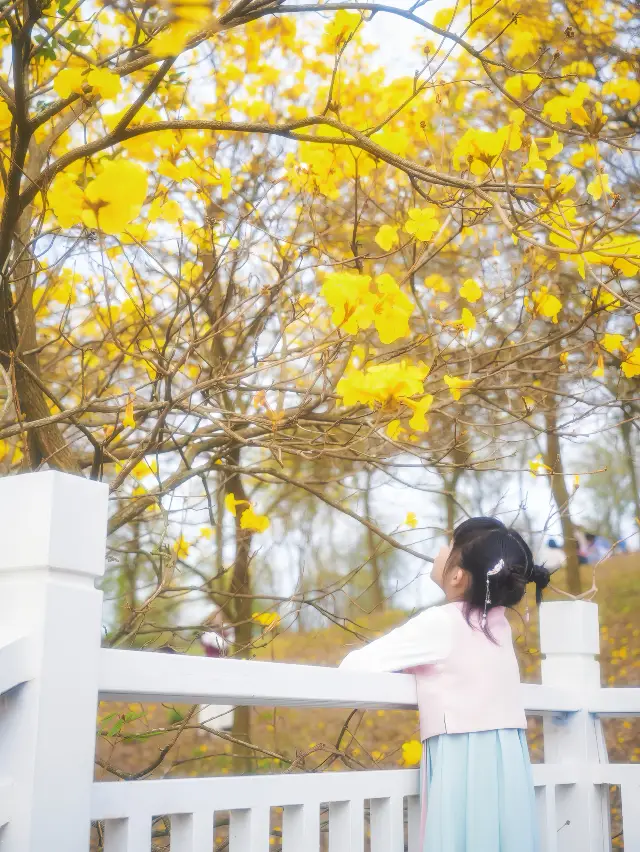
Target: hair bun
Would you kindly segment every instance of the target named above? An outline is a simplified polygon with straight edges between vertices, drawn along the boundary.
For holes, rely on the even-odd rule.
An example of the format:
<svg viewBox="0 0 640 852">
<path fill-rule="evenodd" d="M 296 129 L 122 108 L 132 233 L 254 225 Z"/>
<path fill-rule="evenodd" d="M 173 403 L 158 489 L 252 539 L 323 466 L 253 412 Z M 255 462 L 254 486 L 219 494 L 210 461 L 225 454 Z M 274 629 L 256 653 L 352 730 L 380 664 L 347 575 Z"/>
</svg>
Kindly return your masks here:
<svg viewBox="0 0 640 852">
<path fill-rule="evenodd" d="M 531 571 L 530 582 L 535 583 L 536 589 L 536 600 L 539 605 L 541 603 L 543 590 L 548 586 L 551 578 L 551 574 L 548 569 L 542 566 L 534 564 Z"/>
</svg>

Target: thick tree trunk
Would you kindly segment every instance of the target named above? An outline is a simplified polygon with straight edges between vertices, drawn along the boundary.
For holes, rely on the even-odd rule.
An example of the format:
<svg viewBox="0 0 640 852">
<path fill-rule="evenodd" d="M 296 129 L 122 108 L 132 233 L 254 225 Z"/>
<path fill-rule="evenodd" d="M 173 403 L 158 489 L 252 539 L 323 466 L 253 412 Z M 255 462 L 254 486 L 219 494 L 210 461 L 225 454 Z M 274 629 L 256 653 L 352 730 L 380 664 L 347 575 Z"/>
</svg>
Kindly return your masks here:
<svg viewBox="0 0 640 852">
<path fill-rule="evenodd" d="M 566 557 L 566 573 L 569 592 L 574 595 L 582 593 L 582 586 L 576 536 L 569 509 L 569 495 L 565 481 L 561 455 L 560 442 L 557 432 L 557 412 L 555 406 L 545 412 L 546 443 L 545 462 L 553 471 L 550 481 L 553 495 L 560 517 Z"/>
<path fill-rule="evenodd" d="M 8 269 L 0 280 L 0 361 L 14 383 L 16 417 L 25 421 L 42 420 L 51 416 L 44 393 L 38 358 L 36 354 L 37 340 L 35 317 L 33 306 L 33 278 L 35 271 L 35 261 L 28 247 L 32 234 L 33 209 L 30 205 L 19 218 L 13 239 L 13 248 L 7 265 Z M 49 424 L 28 432 L 24 451 L 25 467 L 34 470 L 45 464 L 64 471 L 81 472 L 76 460 L 57 424 Z M 33 149 L 29 161 L 29 173 L 38 174 L 43 158 Z M 12 289 L 12 281 L 15 287 L 15 304 Z"/>
<path fill-rule="evenodd" d="M 235 656 L 241 658 L 249 658 L 252 645 L 252 610 L 250 564 L 251 531 L 240 528 L 241 513 L 246 506 L 238 506 L 235 521 L 235 531 L 236 547 L 235 560 L 230 582 L 230 592 L 240 596 L 230 598 L 230 614 L 235 625 Z M 235 707 L 232 735 L 239 740 L 249 743 L 251 734 L 251 707 Z M 248 773 L 252 768 L 253 761 L 249 758 L 255 753 L 249 748 L 234 744 L 233 770 L 235 774 Z M 240 473 L 235 473 L 226 480 L 225 489 L 227 494 L 233 493 L 236 500 L 247 500 Z M 233 464 L 240 466 L 240 450 L 235 450 L 232 455 Z"/>
</svg>

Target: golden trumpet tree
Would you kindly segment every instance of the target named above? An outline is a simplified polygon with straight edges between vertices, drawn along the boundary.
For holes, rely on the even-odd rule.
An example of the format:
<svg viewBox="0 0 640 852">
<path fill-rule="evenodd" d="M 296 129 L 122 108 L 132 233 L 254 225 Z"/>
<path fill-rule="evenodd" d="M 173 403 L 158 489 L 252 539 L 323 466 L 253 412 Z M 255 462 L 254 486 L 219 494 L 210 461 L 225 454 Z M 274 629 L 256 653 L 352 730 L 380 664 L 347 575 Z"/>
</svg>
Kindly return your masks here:
<svg viewBox="0 0 640 852">
<path fill-rule="evenodd" d="M 111 533 L 146 524 L 154 540 L 155 602 L 175 588 L 174 563 L 188 562 L 189 540 L 166 541 L 173 497 L 201 499 L 203 538 L 215 541 L 215 563 L 202 577 L 207 593 L 228 609 L 244 653 L 252 641 L 251 550 L 285 497 L 299 491 L 357 519 L 386 545 L 416 552 L 344 502 L 346 477 L 368 466 L 390 476 L 404 464 L 445 471 L 484 470 L 512 457 L 514 444 L 535 440 L 547 430 L 571 438 L 582 422 L 611 410 L 612 388 L 623 388 L 625 411 L 635 412 L 630 386 L 640 373 L 638 279 L 640 248 L 634 155 L 640 94 L 631 42 L 633 5 L 603 0 L 580 3 L 461 2 L 432 14 L 423 2 L 403 9 L 371 2 L 290 4 L 257 0 L 216 4 L 22 0 L 1 5 L 0 121 L 2 200 L 0 227 L 0 360 L 6 395 L 0 450 L 5 471 L 49 466 L 108 480 L 114 497 Z M 366 37 L 368 23 L 385 15 L 403 19 L 407 42 L 416 42 L 414 74 L 393 75 Z M 225 513 L 235 515 L 235 559 L 228 579 L 221 530 Z M 119 639 L 140 630 L 147 604 L 127 619 Z M 554 460 L 532 470 L 538 476 L 554 476 Z"/>
</svg>

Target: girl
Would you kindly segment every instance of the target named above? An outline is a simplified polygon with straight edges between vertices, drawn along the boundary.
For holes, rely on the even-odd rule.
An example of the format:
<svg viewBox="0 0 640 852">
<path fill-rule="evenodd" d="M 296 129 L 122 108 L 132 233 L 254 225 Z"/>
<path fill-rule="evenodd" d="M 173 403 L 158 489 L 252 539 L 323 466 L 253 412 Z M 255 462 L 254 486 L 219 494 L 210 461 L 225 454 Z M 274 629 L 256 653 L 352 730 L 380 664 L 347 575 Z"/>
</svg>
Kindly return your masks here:
<svg viewBox="0 0 640 852">
<path fill-rule="evenodd" d="M 421 768 L 421 850 L 428 852 L 538 852 L 539 847 L 531 769 L 525 733 L 526 721 L 521 696 L 519 673 L 505 610 L 521 602 L 527 582 L 535 582 L 537 602 L 550 578 L 548 569 L 534 565 L 532 554 L 522 537 L 495 518 L 472 518 L 456 527 L 451 544 L 442 548 L 434 561 L 430 607 L 401 627 L 345 657 L 340 668 L 365 671 L 402 671 L 416 674 L 423 757 Z"/>
</svg>

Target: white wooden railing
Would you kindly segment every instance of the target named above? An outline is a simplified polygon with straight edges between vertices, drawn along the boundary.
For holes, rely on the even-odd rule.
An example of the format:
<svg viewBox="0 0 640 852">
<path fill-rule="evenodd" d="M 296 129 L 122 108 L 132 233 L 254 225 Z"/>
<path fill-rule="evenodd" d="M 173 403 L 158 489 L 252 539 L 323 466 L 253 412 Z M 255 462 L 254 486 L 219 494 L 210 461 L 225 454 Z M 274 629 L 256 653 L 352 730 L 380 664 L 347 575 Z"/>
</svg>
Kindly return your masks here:
<svg viewBox="0 0 640 852">
<path fill-rule="evenodd" d="M 102 596 L 94 585 L 104 571 L 107 510 L 107 486 L 52 471 L 0 479 L 0 852 L 88 852 L 91 821 L 105 823 L 105 852 L 150 852 L 152 818 L 161 815 L 171 816 L 170 852 L 211 852 L 215 812 L 230 812 L 229 852 L 268 852 L 271 807 L 283 807 L 282 838 L 284 852 L 319 852 L 321 810 L 328 814 L 329 852 L 362 852 L 365 848 L 365 804 L 370 817 L 370 852 L 405 852 L 405 829 L 409 852 L 418 852 L 418 770 L 404 770 L 114 782 L 93 782 L 97 704 L 99 700 L 158 701 L 212 704 L 408 709 L 416 707 L 415 683 L 411 676 L 344 673 L 329 668 L 213 659 L 100 648 Z M 600 717 L 640 715 L 640 688 L 600 688 L 598 615 L 596 604 L 580 602 L 544 603 L 541 614 L 542 685 L 522 685 L 527 712 L 543 717 L 545 763 L 534 767 L 544 852 L 603 852 L 610 849 L 609 785 L 621 785 L 625 852 L 640 852 L 640 764 L 608 764 Z"/>
</svg>

